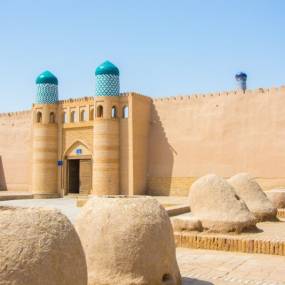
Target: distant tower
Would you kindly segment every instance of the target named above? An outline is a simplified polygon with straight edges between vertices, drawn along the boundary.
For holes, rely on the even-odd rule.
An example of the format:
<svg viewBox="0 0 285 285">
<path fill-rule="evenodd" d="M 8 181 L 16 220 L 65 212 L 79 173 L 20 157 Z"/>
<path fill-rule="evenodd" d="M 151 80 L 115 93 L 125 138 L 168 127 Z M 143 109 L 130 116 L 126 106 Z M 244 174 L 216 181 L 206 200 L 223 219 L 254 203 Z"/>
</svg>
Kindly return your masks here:
<svg viewBox="0 0 285 285">
<path fill-rule="evenodd" d="M 119 70 L 115 65 L 108 61 L 103 62 L 95 71 L 96 81 L 95 113 L 94 126 L 93 157 L 93 184 L 92 188 L 93 194 L 100 195 L 115 195 L 120 194 L 119 181 L 119 120 L 117 114 L 119 106 L 120 93 Z"/>
<path fill-rule="evenodd" d="M 246 85 L 247 78 L 247 74 L 242 72 L 241 72 L 237 74 L 236 73 L 235 78 L 238 84 L 238 87 L 241 91 L 242 89 L 244 93 L 247 88 L 247 83 Z"/>
<path fill-rule="evenodd" d="M 38 76 L 36 80 L 37 91 L 35 101 L 33 105 L 33 113 L 32 148 L 33 152 L 32 167 L 32 191 L 35 197 L 54 197 L 58 196 L 57 185 L 57 166 L 58 144 L 58 126 L 57 122 L 58 118 L 57 114 L 58 92 L 58 80 L 51 72 L 45 71 Z"/>
</svg>

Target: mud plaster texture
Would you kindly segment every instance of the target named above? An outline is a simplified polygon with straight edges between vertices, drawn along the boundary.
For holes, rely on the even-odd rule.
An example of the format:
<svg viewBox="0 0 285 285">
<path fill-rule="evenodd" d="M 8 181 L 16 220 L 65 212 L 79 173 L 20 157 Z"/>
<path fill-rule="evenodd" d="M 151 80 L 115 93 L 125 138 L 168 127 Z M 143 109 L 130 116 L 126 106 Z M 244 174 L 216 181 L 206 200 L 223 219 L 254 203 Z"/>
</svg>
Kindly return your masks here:
<svg viewBox="0 0 285 285">
<path fill-rule="evenodd" d="M 195 182 L 193 184 L 189 193 L 189 199 L 191 211 L 193 213 L 193 217 L 201 221 L 203 229 L 212 232 L 230 232 L 232 231 L 239 232 L 248 227 L 256 225 L 256 220 L 252 213 L 249 210 L 244 202 L 237 196 L 233 187 L 222 178 L 214 174 L 210 174 L 200 178 Z"/>
<path fill-rule="evenodd" d="M 270 201 L 272 202 L 273 206 L 277 208 L 278 209 L 284 209 L 285 207 L 285 189 L 279 188 L 277 189 L 273 189 L 265 192 L 265 193 Z"/>
<path fill-rule="evenodd" d="M 120 197 L 116 197 L 98 197 L 90 199 L 82 209 L 76 222 L 76 227 L 83 245 L 85 251 L 88 269 L 88 273 L 89 285 L 100 285 L 111 284 L 126 285 L 130 284 L 135 285 L 177 285 L 181 284 L 181 278 L 175 255 L 175 246 L 172 227 L 166 211 L 155 199 L 148 197 Z"/>
<path fill-rule="evenodd" d="M 84 252 L 79 237 L 70 221 L 62 214 L 58 210 L 45 208 L 26 208 L 6 206 L 0 206 L 0 285 L 87 285 L 87 267 Z"/>
<path fill-rule="evenodd" d="M 276 219 L 277 209 L 273 205 L 261 188 L 259 184 L 247 173 L 240 173 L 231 177 L 228 181 L 234 188 L 237 194 L 241 199 L 245 201 L 246 204 L 249 209 L 259 221 L 273 220 Z"/>
</svg>

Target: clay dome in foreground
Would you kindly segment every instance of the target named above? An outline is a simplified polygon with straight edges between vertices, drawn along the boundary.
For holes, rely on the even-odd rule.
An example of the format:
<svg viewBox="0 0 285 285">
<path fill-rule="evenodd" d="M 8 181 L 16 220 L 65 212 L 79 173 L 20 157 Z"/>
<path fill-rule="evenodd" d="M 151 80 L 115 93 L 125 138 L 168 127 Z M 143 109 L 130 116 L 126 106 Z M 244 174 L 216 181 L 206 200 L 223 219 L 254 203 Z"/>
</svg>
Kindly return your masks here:
<svg viewBox="0 0 285 285">
<path fill-rule="evenodd" d="M 236 193 L 244 200 L 246 204 L 249 209 L 255 216 L 259 221 L 271 220 L 276 219 L 277 209 L 273 205 L 261 188 L 259 184 L 247 173 L 240 173 L 231 177 L 228 181 L 235 189 Z"/>
<path fill-rule="evenodd" d="M 232 232 L 230 231 L 240 232 L 249 227 L 255 226 L 256 222 L 255 218 L 246 205 L 235 192 L 234 188 L 222 178 L 213 174 L 212 174 L 201 177 L 192 184 L 189 195 L 190 208 L 194 218 L 198 219 L 202 224 L 203 229 L 214 232 Z"/>
<path fill-rule="evenodd" d="M 62 214 L 58 210 L 43 208 L 32 208 L 6 207 L 0 206 L 0 284 L 11 285 L 87 285 L 87 269 L 86 262 L 82 246 L 78 236 L 71 222 Z"/>
<path fill-rule="evenodd" d="M 268 191 L 264 192 L 272 203 L 275 208 L 281 209 L 285 208 L 285 189 L 283 188 L 275 188 L 277 189 L 272 189 Z"/>
<path fill-rule="evenodd" d="M 85 250 L 88 270 L 89 285 L 105 285 L 109 284 L 126 285 L 176 285 L 181 284 L 181 278 L 175 255 L 175 247 L 172 227 L 166 211 L 155 199 L 148 197 L 131 197 L 108 196 L 104 197 L 96 197 L 89 200 L 83 208 L 76 222 L 76 227 Z"/>
</svg>

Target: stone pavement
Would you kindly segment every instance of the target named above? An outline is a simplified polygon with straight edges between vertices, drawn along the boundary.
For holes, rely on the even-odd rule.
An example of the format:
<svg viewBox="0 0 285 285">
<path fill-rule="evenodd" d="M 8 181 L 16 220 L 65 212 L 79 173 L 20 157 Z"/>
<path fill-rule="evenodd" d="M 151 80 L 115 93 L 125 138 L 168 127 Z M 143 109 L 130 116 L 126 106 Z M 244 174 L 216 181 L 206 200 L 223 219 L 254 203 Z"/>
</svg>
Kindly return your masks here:
<svg viewBox="0 0 285 285">
<path fill-rule="evenodd" d="M 285 284 L 285 258 L 281 256 L 277 256 L 257 254 L 250 254 L 226 252 L 191 249 L 177 248 L 177 254 L 178 262 L 183 278 L 183 285 L 223 285 L 227 284 L 232 285 L 240 284 L 257 285 L 278 285 Z"/>
<path fill-rule="evenodd" d="M 248 253 L 255 253 L 285 256 L 285 222 L 283 218 L 278 221 L 257 223 L 257 229 L 253 230 L 253 229 L 239 234 L 233 233 L 215 233 L 191 231 L 176 231 L 174 234 L 177 248 L 178 247 L 197 249 L 232 251 Z M 175 218 L 191 218 L 191 213 L 175 216 Z"/>
<path fill-rule="evenodd" d="M 81 209 L 77 207 L 76 206 L 76 200 L 74 199 L 56 198 L 54 199 L 36 199 L 16 200 L 4 201 L 0 201 L 0 206 L 3 205 L 9 206 L 32 207 L 49 207 L 56 208 L 66 215 L 71 221 L 71 222 L 75 222 L 75 220 Z"/>
<path fill-rule="evenodd" d="M 0 195 L 0 205 L 22 206 L 23 207 L 53 207 L 61 210 L 73 223 L 81 209 L 76 206 L 76 196 L 66 196 L 65 198 L 43 199 L 29 199 L 19 200 L 1 201 L 1 192 Z M 185 197 L 172 197 L 160 196 L 155 198 L 162 204 L 166 206 L 173 206 L 171 210 L 178 213 L 181 213 L 181 211 L 177 211 L 174 208 L 179 205 L 185 204 Z M 3 193 L 3 199 L 5 194 L 7 195 L 7 190 L 6 193 Z"/>
</svg>

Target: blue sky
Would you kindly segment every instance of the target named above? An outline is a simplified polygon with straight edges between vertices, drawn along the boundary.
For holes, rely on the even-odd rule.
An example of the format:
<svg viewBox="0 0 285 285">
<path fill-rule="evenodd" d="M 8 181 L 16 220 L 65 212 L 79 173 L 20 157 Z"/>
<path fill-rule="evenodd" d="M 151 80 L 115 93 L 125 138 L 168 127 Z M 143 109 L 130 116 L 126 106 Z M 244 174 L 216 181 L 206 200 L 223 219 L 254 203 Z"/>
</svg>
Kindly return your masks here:
<svg viewBox="0 0 285 285">
<path fill-rule="evenodd" d="M 38 74 L 47 69 L 53 72 L 59 79 L 60 99 L 94 95 L 95 85 L 94 69 L 107 58 L 121 69 L 121 91 L 135 91 L 155 97 L 228 90 L 236 89 L 235 72 L 244 71 L 248 74 L 248 88 L 267 87 L 285 85 L 285 1 L 281 0 L 167 0 L 132 0 L 110 1 L 84 0 L 79 1 L 63 0 L 30 1 L 32 0 L 1 1 L 0 12 L 0 91 L 1 100 L 0 112 L 30 109 L 35 93 L 35 79 Z"/>
</svg>

